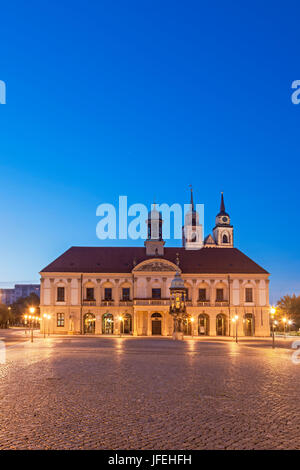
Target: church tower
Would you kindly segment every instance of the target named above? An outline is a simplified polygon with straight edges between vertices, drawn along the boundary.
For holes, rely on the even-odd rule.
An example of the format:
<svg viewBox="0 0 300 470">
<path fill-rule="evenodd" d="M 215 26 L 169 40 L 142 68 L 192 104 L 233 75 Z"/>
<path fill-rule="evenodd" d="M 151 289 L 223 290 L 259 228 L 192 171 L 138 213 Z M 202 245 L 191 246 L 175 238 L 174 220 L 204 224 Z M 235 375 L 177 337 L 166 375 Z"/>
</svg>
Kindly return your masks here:
<svg viewBox="0 0 300 470">
<path fill-rule="evenodd" d="M 165 243 L 162 238 L 162 216 L 161 212 L 157 211 L 154 203 L 152 209 L 148 214 L 148 218 L 146 222 L 147 224 L 147 239 L 144 243 L 146 250 L 146 255 L 151 256 L 163 256 L 164 252 L 164 245 Z"/>
<path fill-rule="evenodd" d="M 184 226 L 182 229 L 182 235 L 183 247 L 188 250 L 197 250 L 203 247 L 203 235 L 202 226 L 199 222 L 199 215 L 196 211 L 194 206 L 193 195 L 193 191 L 191 187 L 191 195 L 190 210 L 186 213 Z"/>
<path fill-rule="evenodd" d="M 232 248 L 233 246 L 233 227 L 230 223 L 230 217 L 227 212 L 226 214 L 223 194 L 223 191 L 221 194 L 221 200 L 220 211 L 216 217 L 215 226 L 213 230 L 213 234 L 215 242 L 216 242 L 217 246 L 223 247 L 227 247 Z"/>
</svg>

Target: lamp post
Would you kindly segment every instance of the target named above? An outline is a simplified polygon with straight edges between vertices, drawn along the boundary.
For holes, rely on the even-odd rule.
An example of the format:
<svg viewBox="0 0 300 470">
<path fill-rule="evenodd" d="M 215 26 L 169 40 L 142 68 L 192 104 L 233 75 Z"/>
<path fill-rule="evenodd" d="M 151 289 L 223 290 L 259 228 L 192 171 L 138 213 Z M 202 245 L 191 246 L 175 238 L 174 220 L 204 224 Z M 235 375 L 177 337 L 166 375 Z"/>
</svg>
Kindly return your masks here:
<svg viewBox="0 0 300 470">
<path fill-rule="evenodd" d="M 194 321 L 194 317 L 192 317 L 190 318 L 191 324 L 192 337 L 193 339 L 193 335 Z"/>
<path fill-rule="evenodd" d="M 292 320 L 288 320 L 289 330 L 288 329 L 289 332 L 289 336 L 290 334 L 291 325 L 293 324 Z"/>
<path fill-rule="evenodd" d="M 282 320 L 282 321 L 284 325 L 284 338 L 286 338 L 286 327 L 287 319 L 284 317 Z"/>
<path fill-rule="evenodd" d="M 270 311 L 271 316 L 272 330 L 272 347 L 274 350 L 275 346 L 275 329 L 276 321 L 274 321 L 274 316 L 276 312 L 275 306 L 274 308 L 273 306 Z"/>
<path fill-rule="evenodd" d="M 239 319 L 238 315 L 236 315 L 232 318 L 232 322 L 235 323 L 236 326 L 235 331 L 236 335 L 235 333 L 235 342 L 238 343 L 238 317 Z"/>
<path fill-rule="evenodd" d="M 47 315 L 48 325 L 48 336 L 50 336 L 50 323 L 51 315 Z"/>
<path fill-rule="evenodd" d="M 28 320 L 28 315 L 25 314 L 24 316 L 25 330 L 25 335 L 27 335 L 27 330 L 28 326 L 26 325 L 28 325 L 27 318 Z"/>
<path fill-rule="evenodd" d="M 46 313 L 43 315 L 44 320 L 43 321 L 44 338 L 46 338 L 46 320 L 48 316 Z"/>
<path fill-rule="evenodd" d="M 33 342 L 33 322 L 34 318 L 33 314 L 35 313 L 35 309 L 34 307 L 30 307 L 29 310 L 31 314 L 29 317 L 29 318 L 31 322 L 31 342 Z"/>
<path fill-rule="evenodd" d="M 121 316 L 119 317 L 120 327 L 120 337 L 122 337 L 122 333 L 123 321 L 123 317 Z"/>
</svg>

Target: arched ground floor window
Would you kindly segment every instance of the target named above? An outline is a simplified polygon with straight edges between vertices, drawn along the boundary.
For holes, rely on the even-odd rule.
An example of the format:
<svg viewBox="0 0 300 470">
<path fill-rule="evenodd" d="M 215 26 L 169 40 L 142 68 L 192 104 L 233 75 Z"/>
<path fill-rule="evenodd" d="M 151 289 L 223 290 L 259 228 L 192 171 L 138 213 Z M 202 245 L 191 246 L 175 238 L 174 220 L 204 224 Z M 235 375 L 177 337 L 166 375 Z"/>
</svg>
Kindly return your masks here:
<svg viewBox="0 0 300 470">
<path fill-rule="evenodd" d="M 192 323 L 191 318 L 187 317 L 188 318 L 184 318 L 183 323 L 183 334 L 186 335 L 192 335 Z"/>
<path fill-rule="evenodd" d="M 95 332 L 95 315 L 91 313 L 87 313 L 83 316 L 84 334 L 94 334 Z"/>
<path fill-rule="evenodd" d="M 227 332 L 227 322 L 226 315 L 224 314 L 218 314 L 216 318 L 216 334 L 220 336 L 225 336 Z"/>
<path fill-rule="evenodd" d="M 162 315 L 159 313 L 154 313 L 151 315 L 152 325 L 152 335 L 161 335 L 162 333 Z"/>
<path fill-rule="evenodd" d="M 122 319 L 120 327 L 122 335 L 123 334 L 131 334 L 132 332 L 132 318 L 131 314 L 127 313 L 124 316 L 123 314 L 123 319 Z"/>
<path fill-rule="evenodd" d="M 254 322 L 254 318 L 253 314 L 249 313 L 244 315 L 244 332 L 245 336 L 254 336 L 255 327 Z"/>
<path fill-rule="evenodd" d="M 109 313 L 105 313 L 102 317 L 102 334 L 113 334 L 114 330 L 114 320 L 113 315 Z"/>
<path fill-rule="evenodd" d="M 206 314 L 200 314 L 198 317 L 198 334 L 201 335 L 209 335 L 209 316 Z"/>
</svg>

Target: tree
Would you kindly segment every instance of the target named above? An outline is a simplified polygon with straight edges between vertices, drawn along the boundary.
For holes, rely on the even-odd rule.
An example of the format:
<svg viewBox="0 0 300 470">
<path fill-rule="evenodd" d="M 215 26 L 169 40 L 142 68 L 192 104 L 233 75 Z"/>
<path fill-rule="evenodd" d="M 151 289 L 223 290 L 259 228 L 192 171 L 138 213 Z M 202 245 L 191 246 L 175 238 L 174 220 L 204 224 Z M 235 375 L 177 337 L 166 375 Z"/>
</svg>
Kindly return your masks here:
<svg viewBox="0 0 300 470">
<path fill-rule="evenodd" d="M 292 296 L 288 295 L 286 295 L 280 299 L 277 303 L 277 312 L 280 320 L 284 317 L 293 321 L 297 329 L 300 328 L 300 296 L 296 296 L 294 293 Z"/>
<path fill-rule="evenodd" d="M 29 308 L 33 306 L 36 310 L 35 311 L 35 315 L 39 315 L 40 313 L 40 306 L 39 308 L 40 301 L 39 297 L 34 293 L 31 293 L 28 297 L 24 297 L 20 298 L 15 302 L 11 305 L 11 310 L 13 318 L 13 321 L 15 324 L 22 323 L 24 314 L 29 313 Z"/>
<path fill-rule="evenodd" d="M 0 328 L 8 328 L 9 324 L 10 323 L 12 319 L 12 315 L 11 310 L 8 306 L 4 304 L 0 304 Z"/>
</svg>

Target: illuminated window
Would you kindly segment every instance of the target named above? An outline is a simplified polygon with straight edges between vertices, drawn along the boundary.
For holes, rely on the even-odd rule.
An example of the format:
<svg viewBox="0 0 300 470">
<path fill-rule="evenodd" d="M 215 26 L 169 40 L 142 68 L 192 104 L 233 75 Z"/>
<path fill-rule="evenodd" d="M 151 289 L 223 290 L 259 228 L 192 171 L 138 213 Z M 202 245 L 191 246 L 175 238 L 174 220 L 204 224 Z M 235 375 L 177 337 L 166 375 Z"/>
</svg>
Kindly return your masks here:
<svg viewBox="0 0 300 470">
<path fill-rule="evenodd" d="M 65 323 L 65 314 L 63 313 L 57 313 L 57 327 L 64 327 Z"/>
</svg>

